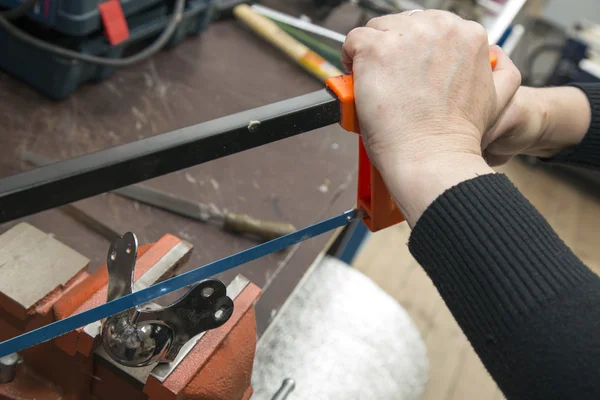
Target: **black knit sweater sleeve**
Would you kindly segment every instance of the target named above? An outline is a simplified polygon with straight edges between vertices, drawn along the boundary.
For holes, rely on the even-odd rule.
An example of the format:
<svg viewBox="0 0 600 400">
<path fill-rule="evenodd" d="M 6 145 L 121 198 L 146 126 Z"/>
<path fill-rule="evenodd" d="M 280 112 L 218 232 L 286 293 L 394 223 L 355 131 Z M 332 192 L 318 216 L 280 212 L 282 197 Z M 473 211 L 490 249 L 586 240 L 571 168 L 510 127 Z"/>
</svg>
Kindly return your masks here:
<svg viewBox="0 0 600 400">
<path fill-rule="evenodd" d="M 409 244 L 410 251 L 427 272 L 482 361 L 508 399 L 600 399 L 600 279 L 582 263 L 560 239 L 545 220 L 503 174 L 490 174 L 464 182 L 448 190 L 431 204 L 414 227 Z"/>
<path fill-rule="evenodd" d="M 410 251 L 425 269 L 482 361 L 508 399 L 600 399 L 600 279 L 581 262 L 560 239 L 545 220 L 504 175 L 490 174 L 464 182 L 444 193 L 427 209 L 416 225 L 409 242 Z"/>
<path fill-rule="evenodd" d="M 570 85 L 580 89 L 585 93 L 590 103 L 592 115 L 590 127 L 584 138 L 580 144 L 572 148 L 563 150 L 555 156 L 544 161 L 555 163 L 562 163 L 576 165 L 584 167 L 600 168 L 600 83 L 575 83 Z"/>
</svg>

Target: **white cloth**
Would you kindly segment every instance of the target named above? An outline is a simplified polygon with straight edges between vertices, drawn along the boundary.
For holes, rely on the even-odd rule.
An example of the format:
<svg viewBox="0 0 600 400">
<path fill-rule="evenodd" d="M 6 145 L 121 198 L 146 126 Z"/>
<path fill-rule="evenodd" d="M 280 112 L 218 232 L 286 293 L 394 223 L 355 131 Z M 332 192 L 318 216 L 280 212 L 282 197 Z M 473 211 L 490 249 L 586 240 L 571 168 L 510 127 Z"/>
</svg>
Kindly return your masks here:
<svg viewBox="0 0 600 400">
<path fill-rule="evenodd" d="M 269 400 L 278 389 L 286 376 L 296 381 L 295 390 L 289 395 L 288 400 L 361 400 L 378 399 L 416 400 L 422 396 L 428 375 L 428 363 L 425 346 L 417 329 L 405 310 L 391 297 L 364 275 L 335 258 L 325 257 L 322 262 L 312 268 L 282 308 L 259 342 L 256 353 L 252 383 L 254 390 L 253 400 Z"/>
</svg>

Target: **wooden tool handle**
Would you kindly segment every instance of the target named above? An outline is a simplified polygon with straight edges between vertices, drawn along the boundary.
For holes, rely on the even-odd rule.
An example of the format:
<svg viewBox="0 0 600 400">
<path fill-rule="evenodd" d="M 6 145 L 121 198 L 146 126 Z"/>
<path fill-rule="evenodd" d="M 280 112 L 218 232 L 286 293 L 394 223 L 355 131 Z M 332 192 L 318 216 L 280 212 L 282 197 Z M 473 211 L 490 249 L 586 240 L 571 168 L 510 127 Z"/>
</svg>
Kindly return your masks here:
<svg viewBox="0 0 600 400">
<path fill-rule="evenodd" d="M 267 241 L 295 232 L 296 228 L 291 224 L 282 222 L 270 221 L 265 221 L 254 218 L 246 214 L 227 213 L 224 218 L 224 229 L 237 233 L 250 234 L 258 237 L 263 240 Z"/>
<path fill-rule="evenodd" d="M 342 74 L 342 72 L 314 52 L 281 29 L 271 20 L 253 11 L 250 6 L 244 4 L 234 7 L 233 13 L 236 17 L 243 22 L 259 35 L 277 47 L 315 76 L 324 82 L 328 78 Z"/>
</svg>

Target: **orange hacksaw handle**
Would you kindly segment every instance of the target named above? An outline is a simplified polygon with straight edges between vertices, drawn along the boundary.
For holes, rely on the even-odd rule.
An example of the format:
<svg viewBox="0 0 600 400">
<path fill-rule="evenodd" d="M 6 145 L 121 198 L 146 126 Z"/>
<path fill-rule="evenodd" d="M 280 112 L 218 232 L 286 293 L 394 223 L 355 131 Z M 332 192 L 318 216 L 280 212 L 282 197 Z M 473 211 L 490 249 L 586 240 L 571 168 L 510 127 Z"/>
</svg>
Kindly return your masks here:
<svg viewBox="0 0 600 400">
<path fill-rule="evenodd" d="M 364 212 L 363 221 L 370 231 L 374 232 L 402 222 L 404 218 L 390 194 L 379 172 L 370 162 L 361 138 L 359 138 L 358 173 L 357 207 Z M 340 124 L 345 130 L 353 132 L 360 133 L 359 123 L 355 107 L 352 75 L 343 75 L 330 78 L 326 81 L 327 87 L 337 96 L 340 102 Z M 497 56 L 490 50 L 490 63 L 493 69 L 497 62 Z"/>
</svg>

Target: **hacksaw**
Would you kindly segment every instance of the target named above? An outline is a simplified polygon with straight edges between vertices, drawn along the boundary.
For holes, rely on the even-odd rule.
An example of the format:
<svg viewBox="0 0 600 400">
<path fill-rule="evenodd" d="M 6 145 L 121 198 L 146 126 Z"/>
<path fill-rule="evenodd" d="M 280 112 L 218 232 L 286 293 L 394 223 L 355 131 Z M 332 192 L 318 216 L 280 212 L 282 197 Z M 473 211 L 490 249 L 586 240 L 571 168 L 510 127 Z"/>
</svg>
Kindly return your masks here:
<svg viewBox="0 0 600 400">
<path fill-rule="evenodd" d="M 0 223 L 8 221 L 136 183 L 319 128 L 338 123 L 347 131 L 360 133 L 354 100 L 353 79 L 350 74 L 327 79 L 327 88 L 305 95 L 159 135 L 24 172 L 0 180 Z M 235 254 L 91 309 L 23 334 L 0 343 L 0 357 L 41 343 L 93 322 L 132 308 L 248 262 L 345 225 L 359 217 L 372 232 L 403 222 L 403 217 L 389 193 L 379 172 L 370 162 L 359 135 L 357 207 L 353 210 Z M 492 67 L 495 67 L 495 55 L 490 53 Z"/>
</svg>

